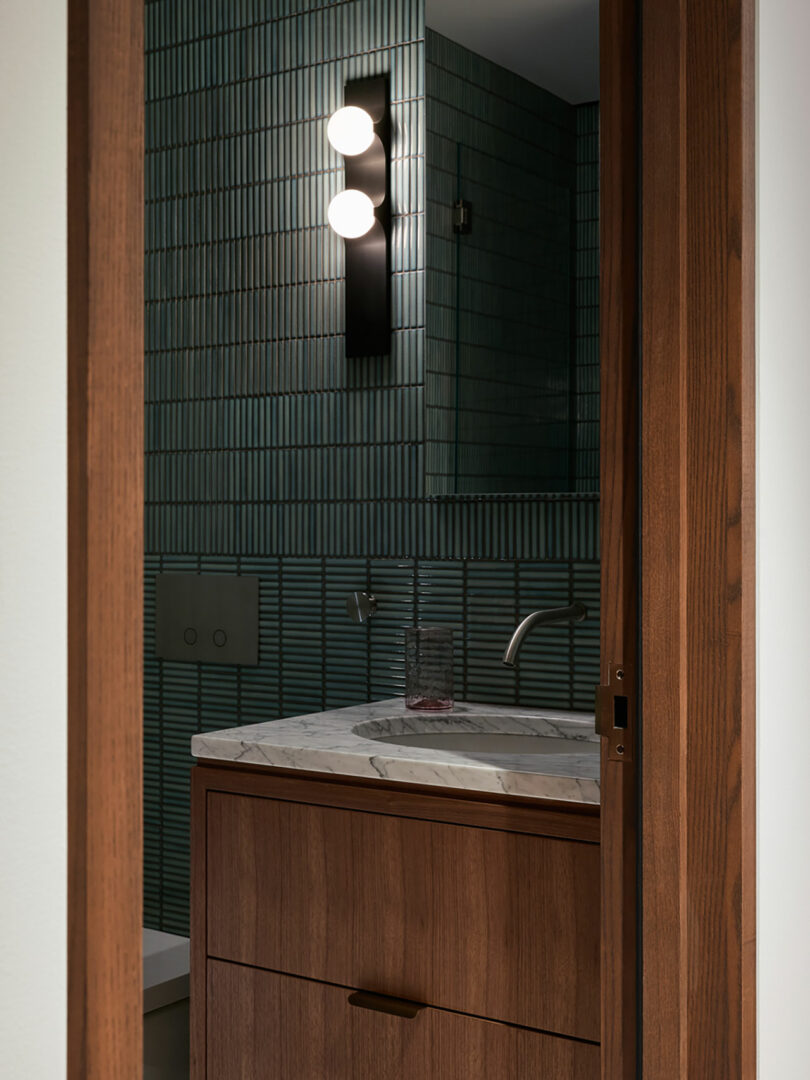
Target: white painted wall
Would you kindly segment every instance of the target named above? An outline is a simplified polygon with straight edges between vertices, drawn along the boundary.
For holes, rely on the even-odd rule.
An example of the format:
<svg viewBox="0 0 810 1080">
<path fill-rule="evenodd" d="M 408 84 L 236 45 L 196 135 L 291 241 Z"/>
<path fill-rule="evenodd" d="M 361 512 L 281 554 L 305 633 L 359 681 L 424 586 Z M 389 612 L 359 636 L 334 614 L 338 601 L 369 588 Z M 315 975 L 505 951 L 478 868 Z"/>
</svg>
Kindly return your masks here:
<svg viewBox="0 0 810 1080">
<path fill-rule="evenodd" d="M 810 663 L 810 65 L 806 51 L 810 37 L 809 0 L 760 0 L 758 36 L 758 612 L 758 1004 L 759 1080 L 806 1080 L 810 1075 Z"/>
<path fill-rule="evenodd" d="M 57 1080 L 65 1075 L 66 992 L 66 201 L 66 0 L 0 0 L 0 1075 L 28 1080 Z"/>
</svg>

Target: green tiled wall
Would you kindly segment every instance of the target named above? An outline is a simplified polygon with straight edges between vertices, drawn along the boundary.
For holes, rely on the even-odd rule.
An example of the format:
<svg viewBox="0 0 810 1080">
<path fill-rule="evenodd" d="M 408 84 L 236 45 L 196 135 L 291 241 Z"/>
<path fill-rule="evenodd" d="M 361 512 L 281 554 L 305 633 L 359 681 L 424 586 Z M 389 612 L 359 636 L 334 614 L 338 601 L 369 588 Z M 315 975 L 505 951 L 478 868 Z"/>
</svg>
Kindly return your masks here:
<svg viewBox="0 0 810 1080">
<path fill-rule="evenodd" d="M 535 491 L 572 491 L 573 400 L 572 395 L 573 246 L 572 241 L 576 140 L 573 107 L 549 92 L 429 29 L 426 33 L 427 327 L 426 353 L 427 471 L 430 489 L 440 492 Z M 451 208 L 458 197 L 472 205 L 472 230 L 463 236 L 453 233 Z"/>
<path fill-rule="evenodd" d="M 599 103 L 576 106 L 576 221 L 575 225 L 576 320 L 575 343 L 576 412 L 576 448 L 575 491 L 593 492 L 599 489 L 599 228 Z"/>
<path fill-rule="evenodd" d="M 456 687 L 469 699 L 509 704 L 517 700 L 565 708 L 575 701 L 590 708 L 598 665 L 599 565 L 593 561 L 526 562 L 513 560 L 193 557 L 148 555 L 146 559 L 146 608 L 147 618 L 145 770 L 146 792 L 145 868 L 145 917 L 147 925 L 187 933 L 189 876 L 188 811 L 190 776 L 189 742 L 193 733 L 400 695 L 404 686 L 404 627 L 417 619 L 455 627 Z M 260 667 L 246 668 L 161 662 L 153 656 L 154 576 L 159 570 L 248 573 L 260 576 Z M 518 618 L 538 604 L 562 605 L 575 597 L 586 602 L 593 616 L 577 627 L 545 627 L 528 637 L 517 670 L 503 668 L 499 659 Z M 370 588 L 380 604 L 370 630 L 347 623 L 345 596 L 356 588 Z"/>
<path fill-rule="evenodd" d="M 189 739 L 194 732 L 397 694 L 402 690 L 402 629 L 418 618 L 452 623 L 458 628 L 457 694 L 491 700 L 589 707 L 598 667 L 598 504 L 593 496 L 429 498 L 424 483 L 425 286 L 424 277 L 424 33 L 422 5 L 404 0 L 345 0 L 341 2 L 230 0 L 155 0 L 147 5 L 147 214 L 145 782 L 146 925 L 183 933 L 188 925 L 188 841 Z M 325 119 L 340 102 L 346 78 L 390 72 L 394 103 L 394 346 L 392 356 L 347 363 L 342 340 L 342 246 L 325 225 L 325 206 L 342 184 L 342 166 L 325 140 Z M 248 669 L 163 662 L 154 657 L 154 577 L 161 569 L 256 574 L 261 580 L 260 666 Z M 576 629 L 558 628 L 533 638 L 518 674 L 500 668 L 499 655 L 520 613 L 577 595 L 590 605 L 593 617 Z M 380 599 L 379 614 L 367 629 L 345 619 L 345 595 L 369 587 Z"/>
<path fill-rule="evenodd" d="M 575 106 L 427 28 L 425 40 L 426 212 L 426 467 L 428 490 L 439 493 L 503 491 L 588 492 L 598 491 L 599 338 L 598 333 L 598 103 Z M 460 236 L 453 232 L 451 207 L 459 197 L 472 205 L 472 231 Z"/>
</svg>

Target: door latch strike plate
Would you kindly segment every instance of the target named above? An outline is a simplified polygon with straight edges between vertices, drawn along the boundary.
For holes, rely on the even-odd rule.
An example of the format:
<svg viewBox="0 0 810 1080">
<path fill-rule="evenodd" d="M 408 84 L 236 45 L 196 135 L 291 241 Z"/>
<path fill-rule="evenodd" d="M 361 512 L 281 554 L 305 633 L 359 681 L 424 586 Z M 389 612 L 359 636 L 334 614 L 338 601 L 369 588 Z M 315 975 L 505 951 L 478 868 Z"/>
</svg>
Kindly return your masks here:
<svg viewBox="0 0 810 1080">
<path fill-rule="evenodd" d="M 618 761 L 631 761 L 633 756 L 634 726 L 633 690 L 634 684 L 627 666 L 617 662 L 611 661 L 608 666 L 608 684 L 596 687 L 595 725 L 597 733 L 606 739 L 609 760 Z"/>
</svg>

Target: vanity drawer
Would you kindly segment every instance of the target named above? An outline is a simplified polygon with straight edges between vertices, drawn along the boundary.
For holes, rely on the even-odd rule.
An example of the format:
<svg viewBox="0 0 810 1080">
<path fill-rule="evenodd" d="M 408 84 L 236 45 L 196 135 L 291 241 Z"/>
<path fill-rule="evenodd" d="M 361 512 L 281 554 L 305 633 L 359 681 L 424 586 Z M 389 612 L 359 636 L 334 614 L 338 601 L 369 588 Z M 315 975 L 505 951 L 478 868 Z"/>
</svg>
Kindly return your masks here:
<svg viewBox="0 0 810 1080">
<path fill-rule="evenodd" d="M 210 956 L 407 999 L 593 1041 L 599 1040 L 599 917 L 600 872 L 599 845 L 213 791 L 207 796 L 207 951 Z"/>
<path fill-rule="evenodd" d="M 411 1019 L 350 1004 L 351 991 L 343 988 L 216 961 L 208 961 L 207 1080 L 317 1080 L 402 1080 L 406 1078 L 453 1080 L 513 1080 L 524 1077 L 539 1080 L 597 1080 L 599 1073 L 599 1047 L 426 1007 Z"/>
</svg>

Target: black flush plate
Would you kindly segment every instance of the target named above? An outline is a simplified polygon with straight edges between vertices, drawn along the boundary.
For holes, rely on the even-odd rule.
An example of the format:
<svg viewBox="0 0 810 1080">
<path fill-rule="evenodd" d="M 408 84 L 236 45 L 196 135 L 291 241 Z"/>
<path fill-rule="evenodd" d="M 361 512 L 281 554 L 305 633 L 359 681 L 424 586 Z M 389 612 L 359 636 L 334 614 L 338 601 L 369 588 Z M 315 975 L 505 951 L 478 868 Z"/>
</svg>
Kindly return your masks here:
<svg viewBox="0 0 810 1080">
<path fill-rule="evenodd" d="M 259 578 L 250 576 L 165 573 L 156 575 L 156 656 L 167 660 L 248 665 L 258 665 L 259 591 Z"/>
</svg>

